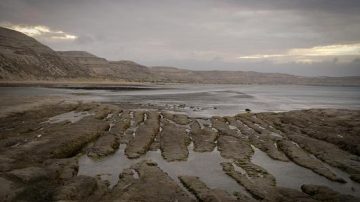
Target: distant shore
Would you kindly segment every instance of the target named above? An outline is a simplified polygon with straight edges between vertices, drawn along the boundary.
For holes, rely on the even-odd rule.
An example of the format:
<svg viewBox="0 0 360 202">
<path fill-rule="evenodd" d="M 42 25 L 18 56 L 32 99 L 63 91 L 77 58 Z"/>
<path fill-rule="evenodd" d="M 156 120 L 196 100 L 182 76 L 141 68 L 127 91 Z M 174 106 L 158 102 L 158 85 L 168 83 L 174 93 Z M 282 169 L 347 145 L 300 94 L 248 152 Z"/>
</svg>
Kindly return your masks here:
<svg viewBox="0 0 360 202">
<path fill-rule="evenodd" d="M 296 86 L 330 86 L 353 87 L 360 87 L 360 85 L 345 85 L 340 83 L 334 84 L 275 84 L 253 83 L 252 84 L 246 83 L 202 83 L 170 82 L 146 82 L 124 81 L 118 81 L 96 80 L 58 80 L 54 81 L 44 80 L 15 81 L 0 80 L 0 87 L 35 87 L 58 88 L 78 89 L 97 90 L 149 90 L 171 88 L 177 85 L 260 85 L 281 86 L 285 85 Z"/>
</svg>

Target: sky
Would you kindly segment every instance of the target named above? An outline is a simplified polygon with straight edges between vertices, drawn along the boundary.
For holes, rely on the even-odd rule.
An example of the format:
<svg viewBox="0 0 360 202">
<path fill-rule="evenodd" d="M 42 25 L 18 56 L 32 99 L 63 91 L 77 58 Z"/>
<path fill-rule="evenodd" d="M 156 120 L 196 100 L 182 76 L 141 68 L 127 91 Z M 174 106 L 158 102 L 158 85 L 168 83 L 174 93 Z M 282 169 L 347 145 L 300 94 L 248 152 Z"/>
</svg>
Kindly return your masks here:
<svg viewBox="0 0 360 202">
<path fill-rule="evenodd" d="M 55 50 L 84 50 L 109 60 L 130 60 L 149 66 L 170 66 L 194 70 L 231 70 L 285 73 L 308 76 L 360 76 L 360 0 L 195 0 L 100 0 L 0 0 L 0 26 L 11 28 L 31 36 Z"/>
</svg>

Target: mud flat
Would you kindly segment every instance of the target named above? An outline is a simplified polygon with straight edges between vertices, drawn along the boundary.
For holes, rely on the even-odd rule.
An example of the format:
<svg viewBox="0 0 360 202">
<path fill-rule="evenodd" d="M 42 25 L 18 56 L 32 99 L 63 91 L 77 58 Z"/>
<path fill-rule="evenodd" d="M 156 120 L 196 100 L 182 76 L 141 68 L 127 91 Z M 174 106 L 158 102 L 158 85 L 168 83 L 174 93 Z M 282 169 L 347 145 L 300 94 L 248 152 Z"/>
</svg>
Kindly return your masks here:
<svg viewBox="0 0 360 202">
<path fill-rule="evenodd" d="M 320 109 L 293 111 L 281 113 L 250 113 L 224 117 L 196 118 L 161 110 L 134 108 L 134 105 L 72 102 L 46 105 L 21 112 L 17 111 L 0 118 L 0 201 L 254 201 L 259 200 L 276 201 L 358 201 L 360 196 L 360 161 L 358 147 L 360 140 L 360 111 L 350 110 Z"/>
</svg>

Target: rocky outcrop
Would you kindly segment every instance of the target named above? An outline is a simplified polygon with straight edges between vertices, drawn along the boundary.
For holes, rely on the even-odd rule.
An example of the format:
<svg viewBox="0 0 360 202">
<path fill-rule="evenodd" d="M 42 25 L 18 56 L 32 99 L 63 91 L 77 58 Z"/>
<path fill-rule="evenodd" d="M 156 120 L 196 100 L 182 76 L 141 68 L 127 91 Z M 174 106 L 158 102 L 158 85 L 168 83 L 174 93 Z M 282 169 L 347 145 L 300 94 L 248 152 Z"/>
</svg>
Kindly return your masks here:
<svg viewBox="0 0 360 202">
<path fill-rule="evenodd" d="M 355 181 L 360 182 L 357 178 L 360 174 L 360 158 L 357 156 L 349 153 L 340 149 L 336 146 L 330 143 L 305 136 L 297 135 L 289 135 L 290 139 L 295 142 L 302 148 L 312 154 L 317 158 L 327 163 L 332 166 L 339 168 L 347 172 L 351 175 L 351 179 Z"/>
<path fill-rule="evenodd" d="M 52 176 L 55 176 L 56 179 L 61 180 L 69 179 L 77 175 L 79 168 L 77 157 L 71 157 L 73 158 L 55 159 L 50 159 L 45 161 L 43 165 L 46 168 L 47 172 L 51 173 Z"/>
<path fill-rule="evenodd" d="M 229 124 L 239 129 L 242 135 L 244 135 L 249 141 L 253 145 L 269 155 L 272 159 L 283 161 L 288 161 L 288 159 L 283 152 L 279 151 L 277 147 L 277 141 L 283 138 L 279 135 L 274 135 L 275 133 L 271 131 L 272 128 L 265 129 L 260 127 L 260 126 L 248 121 L 244 120 L 243 116 L 249 116 L 245 114 L 234 117 L 225 117 Z M 260 125 L 267 125 L 265 122 Z"/>
<path fill-rule="evenodd" d="M 99 137 L 94 144 L 94 145 L 87 149 L 87 155 L 90 157 L 96 158 L 106 156 L 113 153 L 117 150 L 119 146 L 119 142 L 118 137 L 115 136 L 110 134 L 106 134 Z"/>
<path fill-rule="evenodd" d="M 314 199 L 321 201 L 325 201 L 342 202 L 353 202 L 360 201 L 360 198 L 354 197 L 355 196 L 341 194 L 325 186 L 313 185 L 302 185 L 301 188 L 303 191 L 304 192 L 309 195 Z"/>
<path fill-rule="evenodd" d="M 186 160 L 189 154 L 187 146 L 190 142 L 189 137 L 186 131 L 186 128 L 169 122 L 165 122 L 162 128 L 162 130 L 160 134 L 160 147 L 162 155 L 167 161 L 173 161 Z"/>
<path fill-rule="evenodd" d="M 146 201 L 150 202 L 167 201 L 175 201 L 184 202 L 195 201 L 172 179 L 164 172 L 158 167 L 156 163 L 149 161 L 142 161 L 125 170 L 121 173 L 119 177 L 119 181 L 113 189 L 112 192 L 101 200 L 108 201 Z"/>
<path fill-rule="evenodd" d="M 253 154 L 253 150 L 248 142 L 232 136 L 222 135 L 221 134 L 218 138 L 217 142 L 218 150 L 219 150 L 222 157 L 228 159 L 241 160 L 245 160 L 243 159 L 249 160 Z"/>
<path fill-rule="evenodd" d="M 92 202 L 99 201 L 108 190 L 106 185 L 102 182 L 91 177 L 85 176 L 77 176 L 75 177 L 70 179 L 66 181 L 65 181 L 64 185 L 57 187 L 54 192 L 53 199 L 56 201 L 87 201 Z"/>
<path fill-rule="evenodd" d="M 246 161 L 234 161 L 237 167 L 236 169 L 232 163 L 223 163 L 221 164 L 225 173 L 231 177 L 244 187 L 255 199 L 262 201 L 267 201 L 276 202 L 280 201 L 285 202 L 291 202 L 295 201 L 300 202 L 313 202 L 318 201 L 313 199 L 308 195 L 297 190 L 281 187 L 277 187 L 275 182 L 275 178 L 264 169 L 250 162 Z"/>
<path fill-rule="evenodd" d="M 243 187 L 255 199 L 267 201 L 357 201 L 355 197 L 337 193 L 327 188 L 314 185 L 303 185 L 302 191 L 280 187 L 276 183 L 276 178 L 263 168 L 253 163 L 254 146 L 264 150 L 268 149 L 267 154 L 275 159 L 277 151 L 288 156 L 287 160 L 312 170 L 317 174 L 337 182 L 345 182 L 335 174 L 336 170 L 330 166 L 339 168 L 351 175 L 351 180 L 359 180 L 359 156 L 350 152 L 349 148 L 334 144 L 334 139 L 318 138 L 325 136 L 330 126 L 335 131 L 344 132 L 344 142 L 351 140 L 358 141 L 358 137 L 354 136 L 352 130 L 357 131 L 359 116 L 359 111 L 337 110 L 329 109 L 296 111 L 280 113 L 251 113 L 229 117 L 216 117 L 206 119 L 183 117 L 179 120 L 173 117 L 161 116 L 160 111 L 139 111 L 126 105 L 111 105 L 87 103 L 53 105 L 13 114 L 0 118 L 0 201 L 52 201 L 56 200 L 79 201 L 191 201 L 196 199 L 179 186 L 176 173 L 168 165 L 183 165 L 188 162 L 167 163 L 160 159 L 160 152 L 152 152 L 148 157 L 159 160 L 159 168 L 155 162 L 125 159 L 125 163 L 130 163 L 129 168 L 122 171 L 118 184 L 112 189 L 108 189 L 107 182 L 100 179 L 107 179 L 108 173 L 94 173 L 99 177 L 78 176 L 79 165 L 77 160 L 80 155 L 99 157 L 111 154 L 117 150 L 120 142 L 126 144 L 125 154 L 130 158 L 136 158 L 146 154 L 148 150 L 160 148 L 163 158 L 167 161 L 183 161 L 188 159 L 188 146 L 193 142 L 195 151 L 189 159 L 190 166 L 198 156 L 210 156 L 220 163 L 224 172 Z M 191 167 L 189 176 L 183 176 L 179 179 L 199 200 L 210 201 L 254 201 L 242 190 L 236 190 L 234 195 L 215 188 L 211 181 L 217 178 L 210 180 L 196 177 Z M 66 119 L 59 122 L 48 121 L 59 115 L 67 115 L 75 113 L 88 114 L 74 122 Z M 206 154 L 197 152 L 212 152 L 216 144 L 221 155 L 216 152 Z M 112 160 L 123 154 L 122 150 L 108 159 Z M 351 189 L 356 193 L 357 187 L 351 188 L 338 184 L 352 193 Z M 211 168 L 211 172 L 222 172 L 218 166 L 218 170 Z M 170 173 L 170 178 L 161 168 Z M 309 130 L 319 130 L 310 134 Z M 86 161 L 93 161 L 85 156 Z M 95 166 L 96 170 L 102 168 Z M 345 135 L 348 130 L 350 135 Z M 190 123 L 184 125 L 179 123 Z"/>
<path fill-rule="evenodd" d="M 147 113 L 146 115 L 144 111 L 136 111 L 134 112 L 133 113 L 134 119 L 134 123 L 135 125 L 139 125 L 140 123 L 144 122 L 145 117 L 145 115 L 147 119 Z"/>
<path fill-rule="evenodd" d="M 125 154 L 130 158 L 137 158 L 144 154 L 149 150 L 151 145 L 154 140 L 155 137 L 159 131 L 160 125 L 159 121 L 160 115 L 156 112 L 148 112 L 147 114 L 147 118 L 144 122 L 143 124 L 139 125 L 133 137 L 128 144 L 125 150 Z"/>
<path fill-rule="evenodd" d="M 49 174 L 44 168 L 38 167 L 27 167 L 25 168 L 12 170 L 11 172 L 8 172 L 8 175 L 16 178 L 21 181 L 25 183 L 33 182 L 39 180 L 48 178 Z"/>
<path fill-rule="evenodd" d="M 0 197 L 1 201 L 8 202 L 13 201 L 16 196 L 21 190 L 14 182 L 8 179 L 1 177 L 0 178 Z"/>
<path fill-rule="evenodd" d="M 217 132 L 208 127 L 205 127 L 201 128 L 200 124 L 196 121 L 191 124 L 191 137 L 194 144 L 194 151 L 199 152 L 209 152 L 213 151 L 216 146 L 216 144 L 215 142 L 218 136 Z"/>
<path fill-rule="evenodd" d="M 257 199 L 273 198 L 276 196 L 272 196 L 272 192 L 274 192 L 275 186 L 275 178 L 271 175 L 265 170 L 258 166 L 247 161 L 238 161 L 237 165 L 242 167 L 243 173 L 236 171 L 232 163 L 223 163 L 221 164 L 225 173 L 234 179 L 240 184 L 245 187 L 248 192 L 250 192 L 253 197 Z"/>
<path fill-rule="evenodd" d="M 233 202 L 237 201 L 234 196 L 229 195 L 226 191 L 221 190 L 217 189 L 211 189 L 206 186 L 206 184 L 201 181 L 198 177 L 192 176 L 180 176 L 179 179 L 190 192 L 194 193 L 195 196 L 201 201 L 221 202 L 224 201 Z M 256 200 L 252 200 L 244 195 L 238 195 L 239 199 L 241 197 L 242 201 L 254 201 Z"/>
<path fill-rule="evenodd" d="M 294 143 L 290 141 L 281 140 L 278 144 L 279 148 L 294 162 L 304 167 L 308 168 L 317 173 L 331 180 L 339 182 L 345 183 L 344 179 L 337 177 L 335 173 L 334 173 L 322 164 L 322 162 L 315 158 L 313 158 Z"/>
<path fill-rule="evenodd" d="M 163 117 L 174 122 L 181 125 L 186 125 L 190 123 L 192 121 L 184 114 L 174 114 L 166 112 L 167 113 L 162 113 Z"/>
<path fill-rule="evenodd" d="M 312 138 L 325 141 L 333 144 L 344 150 L 354 154 L 359 155 L 360 151 L 358 134 L 360 133 L 360 128 L 358 127 L 360 124 L 360 112 L 355 110 L 320 109 L 314 109 L 310 110 L 302 110 L 276 114 L 272 115 L 268 118 L 279 121 L 274 126 L 285 133 L 293 134 L 296 133 L 301 135 L 305 135 Z"/>
</svg>

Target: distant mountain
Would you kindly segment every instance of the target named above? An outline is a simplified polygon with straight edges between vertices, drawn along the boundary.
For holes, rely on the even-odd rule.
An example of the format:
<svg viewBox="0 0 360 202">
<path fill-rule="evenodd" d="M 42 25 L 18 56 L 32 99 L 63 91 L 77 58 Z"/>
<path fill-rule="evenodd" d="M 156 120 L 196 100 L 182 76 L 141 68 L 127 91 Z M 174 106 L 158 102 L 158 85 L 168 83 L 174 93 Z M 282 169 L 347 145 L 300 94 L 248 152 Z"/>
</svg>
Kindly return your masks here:
<svg viewBox="0 0 360 202">
<path fill-rule="evenodd" d="M 151 68 L 151 71 L 157 76 L 159 81 L 165 82 L 188 83 L 195 83 L 218 84 L 288 84 L 311 85 L 360 85 L 360 76 L 350 77 L 307 77 L 276 73 L 264 73 L 249 71 L 196 71 L 181 69 L 173 67 L 156 66 Z"/>
<path fill-rule="evenodd" d="M 55 51 L 32 38 L 19 32 L 0 27 L 0 81 L 23 81 L 46 80 L 65 80 L 109 81 L 122 82 L 120 81 L 175 83 L 195 83 L 218 84 L 298 84 L 321 85 L 360 85 L 360 77 L 304 77 L 285 74 L 236 71 L 195 71 L 170 67 L 156 66 L 158 67 L 149 67 L 130 61 L 109 61 L 105 59 L 84 51 Z"/>
<path fill-rule="evenodd" d="M 63 60 L 68 61 L 72 63 L 75 63 L 83 68 L 87 69 L 90 75 L 95 78 L 102 79 L 112 80 L 131 81 L 139 81 L 137 82 L 146 81 L 151 81 L 153 75 L 149 68 L 131 61 L 121 60 L 123 61 L 107 61 L 106 59 L 98 57 L 94 55 L 84 51 L 58 51 L 58 53 L 62 58 Z"/>
</svg>

